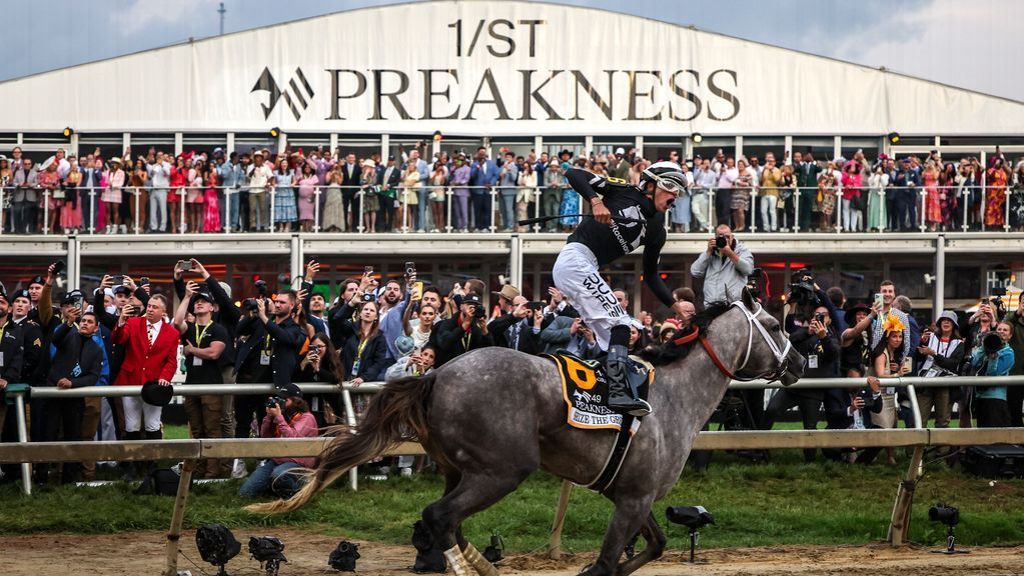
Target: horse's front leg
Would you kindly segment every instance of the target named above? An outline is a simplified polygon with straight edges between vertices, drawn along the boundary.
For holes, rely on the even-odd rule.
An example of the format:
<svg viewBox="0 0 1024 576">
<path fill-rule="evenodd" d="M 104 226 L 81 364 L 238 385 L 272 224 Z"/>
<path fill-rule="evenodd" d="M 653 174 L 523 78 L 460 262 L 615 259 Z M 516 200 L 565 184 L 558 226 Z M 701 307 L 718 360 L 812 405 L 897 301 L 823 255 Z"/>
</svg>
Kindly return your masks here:
<svg viewBox="0 0 1024 576">
<path fill-rule="evenodd" d="M 611 522 L 608 527 L 599 556 L 596 562 L 581 572 L 579 576 L 615 576 L 618 572 L 618 563 L 627 544 L 645 523 L 650 514 L 653 498 L 647 494 L 639 498 L 632 496 L 618 496 L 615 501 L 615 511 Z"/>
</svg>

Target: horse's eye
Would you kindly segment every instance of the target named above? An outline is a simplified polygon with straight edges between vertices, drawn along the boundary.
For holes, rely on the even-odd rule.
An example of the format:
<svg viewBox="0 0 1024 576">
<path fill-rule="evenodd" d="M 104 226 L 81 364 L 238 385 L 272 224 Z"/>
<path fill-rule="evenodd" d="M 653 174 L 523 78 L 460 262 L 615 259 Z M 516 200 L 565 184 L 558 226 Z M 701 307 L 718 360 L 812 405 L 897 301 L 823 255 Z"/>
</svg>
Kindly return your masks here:
<svg viewBox="0 0 1024 576">
<path fill-rule="evenodd" d="M 776 332 L 774 333 L 780 332 L 780 326 L 778 325 L 774 325 L 771 329 L 772 332 Z"/>
</svg>

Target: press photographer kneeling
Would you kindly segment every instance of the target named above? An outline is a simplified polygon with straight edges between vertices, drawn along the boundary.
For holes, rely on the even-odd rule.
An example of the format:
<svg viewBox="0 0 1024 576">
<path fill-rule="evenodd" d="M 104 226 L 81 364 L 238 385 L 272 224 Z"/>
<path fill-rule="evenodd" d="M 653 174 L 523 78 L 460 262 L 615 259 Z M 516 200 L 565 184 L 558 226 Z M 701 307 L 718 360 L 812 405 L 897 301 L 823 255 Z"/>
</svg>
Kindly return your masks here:
<svg viewBox="0 0 1024 576">
<path fill-rule="evenodd" d="M 825 406 L 827 421 L 827 429 L 871 429 L 879 426 L 872 424 L 870 414 L 877 414 L 881 412 L 884 404 L 881 392 L 880 381 L 877 377 L 871 376 L 867 378 L 867 387 L 855 386 L 844 389 L 829 389 L 825 395 Z M 843 450 L 831 449 L 823 449 L 823 453 L 828 459 L 854 461 L 867 464 L 872 462 L 881 449 L 876 447 L 859 451 L 855 447 Z"/>
<path fill-rule="evenodd" d="M 317 437 L 317 424 L 297 385 L 289 383 L 279 388 L 277 395 L 268 399 L 266 405 L 266 415 L 261 422 L 260 431 L 260 438 L 284 438 Z M 301 476 L 291 471 L 296 468 L 310 468 L 316 465 L 316 459 L 312 457 L 303 458 L 271 458 L 263 461 L 249 477 L 239 490 L 241 496 L 256 497 L 272 494 L 281 498 L 288 498 L 301 488 Z"/>
</svg>

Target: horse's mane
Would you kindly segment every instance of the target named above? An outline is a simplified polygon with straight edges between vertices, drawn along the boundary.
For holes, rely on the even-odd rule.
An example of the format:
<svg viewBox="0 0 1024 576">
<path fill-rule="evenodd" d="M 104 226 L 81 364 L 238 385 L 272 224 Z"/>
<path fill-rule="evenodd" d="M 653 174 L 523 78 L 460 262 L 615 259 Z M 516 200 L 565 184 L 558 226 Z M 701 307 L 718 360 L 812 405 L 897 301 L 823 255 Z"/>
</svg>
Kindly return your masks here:
<svg viewBox="0 0 1024 576">
<path fill-rule="evenodd" d="M 696 338 L 688 342 L 677 346 L 672 340 L 660 345 L 647 346 L 641 353 L 641 357 L 656 366 L 669 364 L 687 356 L 693 348 L 700 344 Z M 731 304 L 724 302 L 716 302 L 709 305 L 695 316 L 690 324 L 706 337 L 709 333 L 712 322 L 731 308 Z"/>
</svg>

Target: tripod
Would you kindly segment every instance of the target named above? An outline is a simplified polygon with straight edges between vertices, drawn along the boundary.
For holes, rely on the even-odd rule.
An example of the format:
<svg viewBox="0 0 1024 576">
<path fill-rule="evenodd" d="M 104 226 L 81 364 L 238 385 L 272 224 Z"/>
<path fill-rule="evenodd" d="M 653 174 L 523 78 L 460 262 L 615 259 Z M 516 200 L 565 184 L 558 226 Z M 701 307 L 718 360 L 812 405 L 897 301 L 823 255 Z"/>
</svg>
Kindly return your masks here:
<svg viewBox="0 0 1024 576">
<path fill-rule="evenodd" d="M 947 546 L 945 550 L 931 550 L 932 553 L 940 553 L 949 555 L 952 554 L 966 554 L 970 552 L 966 550 L 955 550 L 955 543 L 954 526 L 948 524 L 947 529 Z"/>
</svg>

